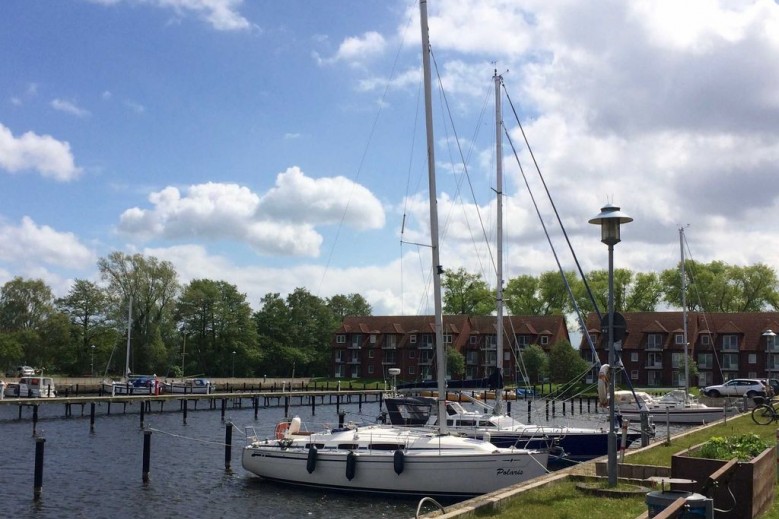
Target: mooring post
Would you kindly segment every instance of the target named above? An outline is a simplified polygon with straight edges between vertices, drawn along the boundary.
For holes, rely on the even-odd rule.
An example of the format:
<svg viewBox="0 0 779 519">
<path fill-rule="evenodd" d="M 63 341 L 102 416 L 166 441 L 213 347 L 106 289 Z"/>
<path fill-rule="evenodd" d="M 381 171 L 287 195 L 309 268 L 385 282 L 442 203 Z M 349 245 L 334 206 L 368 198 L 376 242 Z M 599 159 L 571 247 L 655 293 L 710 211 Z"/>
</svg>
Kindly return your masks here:
<svg viewBox="0 0 779 519">
<path fill-rule="evenodd" d="M 44 449 L 45 439 L 41 437 L 36 439 L 34 475 L 34 500 L 39 500 L 42 492 L 44 456 Z"/>
<path fill-rule="evenodd" d="M 185 425 L 187 424 L 188 406 L 188 401 L 185 397 L 183 400 L 182 398 L 183 424 Z"/>
<path fill-rule="evenodd" d="M 313 395 L 309 398 L 311 398 L 311 410 L 312 416 L 315 416 L 316 412 L 316 397 L 317 396 Z"/>
<path fill-rule="evenodd" d="M 290 403 L 288 395 L 285 395 L 284 400 L 284 414 L 285 418 L 289 417 L 289 407 Z"/>
<path fill-rule="evenodd" d="M 528 423 L 532 423 L 531 418 L 531 412 L 532 400 L 527 400 L 527 421 Z"/>
<path fill-rule="evenodd" d="M 362 412 L 362 406 L 363 396 L 361 392 L 358 396 L 358 411 L 361 412 Z"/>
<path fill-rule="evenodd" d="M 254 409 L 254 416 L 255 422 L 258 418 L 259 404 L 259 396 L 255 396 L 254 399 L 253 403 Z"/>
<path fill-rule="evenodd" d="M 90 432 L 94 434 L 95 418 L 95 414 L 96 406 L 95 402 L 91 402 L 90 405 Z"/>
<path fill-rule="evenodd" d="M 231 469 L 231 453 L 232 439 L 232 435 L 233 423 L 227 423 L 225 433 L 225 470 L 229 472 Z"/>
<path fill-rule="evenodd" d="M 143 449 L 142 474 L 142 480 L 145 484 L 149 482 L 150 462 L 151 436 L 152 432 L 149 430 L 145 430 L 144 433 Z"/>
<path fill-rule="evenodd" d="M 37 404 L 33 406 L 33 435 L 34 437 L 37 433 L 38 411 L 38 406 Z"/>
<path fill-rule="evenodd" d="M 340 411 L 339 409 L 338 414 L 338 416 L 339 428 L 343 428 L 344 423 L 345 419 L 345 411 Z"/>
<path fill-rule="evenodd" d="M 142 429 L 144 428 L 145 414 L 146 407 L 144 402 L 142 400 L 140 407 L 140 428 Z"/>
<path fill-rule="evenodd" d="M 226 399 L 227 398 L 222 398 L 221 405 L 221 420 L 224 421 L 225 419 Z"/>
</svg>

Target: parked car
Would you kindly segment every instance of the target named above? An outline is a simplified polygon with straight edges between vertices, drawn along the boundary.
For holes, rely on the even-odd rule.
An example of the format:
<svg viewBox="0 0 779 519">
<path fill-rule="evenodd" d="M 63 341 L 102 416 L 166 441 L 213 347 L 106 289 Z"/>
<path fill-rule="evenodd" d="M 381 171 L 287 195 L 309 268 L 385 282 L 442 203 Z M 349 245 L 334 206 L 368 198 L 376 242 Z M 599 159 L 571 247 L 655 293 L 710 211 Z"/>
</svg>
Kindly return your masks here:
<svg viewBox="0 0 779 519">
<path fill-rule="evenodd" d="M 731 379 L 723 384 L 707 386 L 703 389 L 703 394 L 710 397 L 731 396 L 746 396 L 751 398 L 757 396 L 765 396 L 765 389 L 761 379 Z"/>
<path fill-rule="evenodd" d="M 24 365 L 26 366 L 19 366 L 14 369 L 10 369 L 4 374 L 8 377 L 13 377 L 32 376 L 36 374 L 34 368 Z"/>
</svg>

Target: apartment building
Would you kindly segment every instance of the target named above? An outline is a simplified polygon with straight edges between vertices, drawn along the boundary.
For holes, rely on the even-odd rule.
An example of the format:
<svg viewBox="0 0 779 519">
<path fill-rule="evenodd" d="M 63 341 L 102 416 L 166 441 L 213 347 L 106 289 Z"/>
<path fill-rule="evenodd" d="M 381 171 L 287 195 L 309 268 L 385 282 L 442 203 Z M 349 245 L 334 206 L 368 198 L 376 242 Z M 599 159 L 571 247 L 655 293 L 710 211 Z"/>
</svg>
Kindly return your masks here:
<svg viewBox="0 0 779 519">
<path fill-rule="evenodd" d="M 340 378 L 388 378 L 388 368 L 400 368 L 402 380 L 430 380 L 436 377 L 434 316 L 348 316 L 334 334 L 332 341 L 332 365 L 334 376 Z M 497 365 L 497 319 L 493 316 L 446 315 L 443 319 L 443 340 L 462 354 L 465 360 L 465 380 L 487 377 Z M 517 360 L 519 353 L 530 345 L 537 344 L 548 352 L 551 346 L 560 341 L 570 341 L 564 316 L 508 316 L 504 319 L 503 362 L 505 380 L 510 383 L 518 378 Z"/>
<path fill-rule="evenodd" d="M 627 375 L 634 386 L 649 387 L 678 387 L 684 385 L 684 350 L 686 341 L 688 355 L 697 365 L 698 377 L 689 381 L 690 385 L 704 386 L 719 383 L 734 378 L 777 378 L 779 374 L 779 344 L 775 332 L 779 331 L 779 312 L 717 313 L 688 312 L 685 341 L 684 312 L 637 312 L 623 314 L 626 322 L 626 334 L 622 343 L 615 345 L 621 357 Z M 600 328 L 600 321 L 595 313 L 587 317 L 587 328 L 595 346 L 595 353 L 603 364 L 608 360 L 608 337 Z M 593 354 L 584 336 L 579 349 L 587 361 L 593 360 Z M 597 377 L 595 373 L 590 376 L 590 381 Z"/>
</svg>

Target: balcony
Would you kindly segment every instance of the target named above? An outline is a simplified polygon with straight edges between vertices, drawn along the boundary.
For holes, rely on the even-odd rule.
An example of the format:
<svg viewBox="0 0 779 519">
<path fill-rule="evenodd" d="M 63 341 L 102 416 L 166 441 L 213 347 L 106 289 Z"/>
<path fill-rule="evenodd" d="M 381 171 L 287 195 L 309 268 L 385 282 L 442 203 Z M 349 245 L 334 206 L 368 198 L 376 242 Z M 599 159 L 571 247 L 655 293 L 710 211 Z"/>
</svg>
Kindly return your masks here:
<svg viewBox="0 0 779 519">
<path fill-rule="evenodd" d="M 651 362 L 653 363 L 648 363 L 645 365 L 645 369 L 660 369 L 664 368 L 662 362 Z"/>
<path fill-rule="evenodd" d="M 418 347 L 418 349 L 423 350 L 432 350 L 434 346 L 433 347 L 433 343 L 420 343 Z"/>
<path fill-rule="evenodd" d="M 395 350 L 397 349 L 396 344 L 386 344 L 386 343 L 382 345 L 382 349 L 385 350 Z"/>
<path fill-rule="evenodd" d="M 648 343 L 646 347 L 646 351 L 662 351 L 662 344 L 652 344 Z"/>
<path fill-rule="evenodd" d="M 347 349 L 352 350 L 359 350 L 361 349 L 361 345 L 358 343 L 352 343 L 347 346 Z"/>
<path fill-rule="evenodd" d="M 428 366 L 432 365 L 433 360 L 431 359 L 423 359 L 421 357 L 418 364 L 421 366 Z"/>
</svg>

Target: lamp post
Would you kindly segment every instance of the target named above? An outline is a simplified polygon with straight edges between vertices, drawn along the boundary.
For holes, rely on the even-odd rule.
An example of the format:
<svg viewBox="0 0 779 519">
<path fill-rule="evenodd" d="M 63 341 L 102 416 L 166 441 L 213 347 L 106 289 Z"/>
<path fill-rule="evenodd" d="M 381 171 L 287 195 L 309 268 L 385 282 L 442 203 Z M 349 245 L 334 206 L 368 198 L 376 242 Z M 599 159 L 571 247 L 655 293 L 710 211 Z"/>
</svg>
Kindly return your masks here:
<svg viewBox="0 0 779 519">
<path fill-rule="evenodd" d="M 621 241 L 620 234 L 620 224 L 631 222 L 633 219 L 620 211 L 620 208 L 607 203 L 598 215 L 588 221 L 589 223 L 601 226 L 601 241 L 608 246 L 608 361 L 610 374 L 609 379 L 609 423 L 608 446 L 608 486 L 616 486 L 617 480 L 617 437 L 615 419 L 615 376 L 617 372 L 615 368 L 616 358 L 614 346 L 614 296 L 613 263 L 613 247 Z"/>
<path fill-rule="evenodd" d="M 768 329 L 762 333 L 762 336 L 766 338 L 766 364 L 767 382 L 770 382 L 771 377 L 772 357 L 772 351 L 774 350 L 776 333 L 771 330 L 772 329 Z"/>
<path fill-rule="evenodd" d="M 232 378 L 235 378 L 235 359 L 236 351 L 232 351 Z"/>
<path fill-rule="evenodd" d="M 94 358 L 95 344 L 91 345 L 91 368 L 90 373 L 91 377 L 94 377 Z"/>
</svg>

